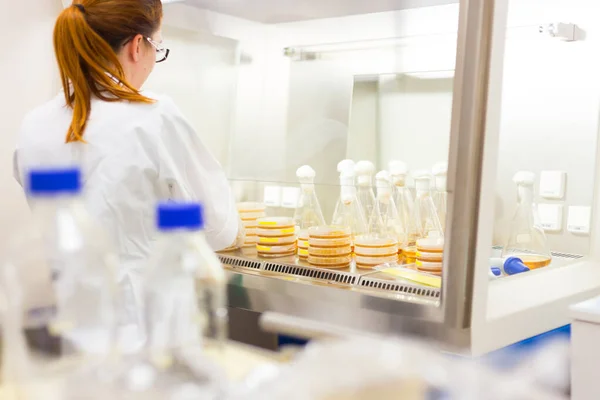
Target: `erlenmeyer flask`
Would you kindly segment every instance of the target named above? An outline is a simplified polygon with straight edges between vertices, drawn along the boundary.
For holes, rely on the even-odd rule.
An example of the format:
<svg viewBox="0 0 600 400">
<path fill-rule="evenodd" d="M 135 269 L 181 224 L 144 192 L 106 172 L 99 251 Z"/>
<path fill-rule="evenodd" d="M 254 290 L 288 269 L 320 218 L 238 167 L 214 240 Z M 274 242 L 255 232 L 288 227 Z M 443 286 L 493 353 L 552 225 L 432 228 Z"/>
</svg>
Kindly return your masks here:
<svg viewBox="0 0 600 400">
<path fill-rule="evenodd" d="M 525 265 L 531 269 L 545 267 L 551 263 L 552 257 L 548 247 L 546 236 L 540 224 L 540 219 L 535 205 L 533 201 L 535 173 L 526 171 L 520 171 L 515 174 L 513 180 L 517 185 L 518 200 L 517 209 L 510 225 L 508 238 L 503 253 L 503 257 L 517 257 L 521 259 Z"/>
<path fill-rule="evenodd" d="M 357 192 L 354 181 L 355 181 L 354 164 L 351 160 L 345 160 L 338 164 L 338 171 L 340 171 L 340 196 L 336 206 L 332 220 L 332 225 L 337 226 L 341 226 L 350 228 L 353 237 L 367 233 L 367 224 L 363 209 L 357 196 Z"/>
<path fill-rule="evenodd" d="M 436 207 L 442 228 L 445 232 L 446 217 L 447 211 L 447 193 L 446 189 L 447 175 L 447 171 L 448 167 L 446 162 L 441 162 L 434 165 L 432 169 L 432 174 L 434 177 L 435 185 L 435 189 L 433 193 L 433 200 Z"/>
<path fill-rule="evenodd" d="M 402 220 L 399 215 L 398 210 L 394 201 L 390 177 L 388 171 L 381 171 L 376 176 L 376 183 L 377 191 L 376 204 L 369 220 L 369 227 L 371 234 L 393 238 L 397 241 L 400 249 L 404 248 L 407 243 L 407 233 Z"/>
<path fill-rule="evenodd" d="M 375 167 L 373 163 L 369 161 L 359 161 L 355 166 L 355 171 L 357 179 L 357 196 L 362 207 L 365 216 L 368 217 L 372 215 L 376 202 L 375 194 L 374 194 L 372 178 L 375 173 Z M 369 231 L 370 233 L 370 226 Z"/>
<path fill-rule="evenodd" d="M 294 219 L 298 236 L 302 238 L 307 237 L 307 229 L 314 226 L 321 226 L 325 225 L 325 221 L 323 215 L 320 204 L 316 195 L 314 184 L 315 173 L 314 169 L 307 165 L 301 167 L 297 170 L 296 174 L 300 183 L 301 191 L 297 207 L 294 214 Z"/>
<path fill-rule="evenodd" d="M 413 220 L 414 199 L 410 189 L 406 187 L 406 178 L 408 170 L 406 164 L 401 161 L 392 161 L 389 165 L 389 171 L 391 175 L 393 190 L 393 198 L 398 210 L 399 219 L 400 218 L 407 233 L 407 246 L 414 246 L 419 235 L 416 225 Z"/>
<path fill-rule="evenodd" d="M 416 188 L 416 193 L 415 204 L 413 210 L 413 218 L 419 238 L 426 238 L 431 234 L 437 236 L 443 236 L 443 231 L 431 193 L 430 189 L 431 181 L 431 177 L 427 171 L 416 172 L 414 177 Z"/>
</svg>

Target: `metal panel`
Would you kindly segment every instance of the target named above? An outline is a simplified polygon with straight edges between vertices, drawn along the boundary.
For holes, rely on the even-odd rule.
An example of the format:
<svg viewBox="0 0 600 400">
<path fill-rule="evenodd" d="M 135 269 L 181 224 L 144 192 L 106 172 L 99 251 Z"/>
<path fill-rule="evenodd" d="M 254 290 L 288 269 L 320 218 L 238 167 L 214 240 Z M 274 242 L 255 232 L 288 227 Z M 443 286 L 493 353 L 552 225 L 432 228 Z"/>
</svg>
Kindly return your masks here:
<svg viewBox="0 0 600 400">
<path fill-rule="evenodd" d="M 486 121 L 492 37 L 494 21 L 495 0 L 471 0 L 460 2 L 460 12 L 457 51 L 457 58 L 451 130 L 448 182 L 448 222 L 445 248 L 442 301 L 445 324 L 456 328 L 467 328 L 471 326 L 475 262 L 478 233 L 477 229 L 481 186 L 481 171 L 484 139 L 486 131 Z"/>
</svg>

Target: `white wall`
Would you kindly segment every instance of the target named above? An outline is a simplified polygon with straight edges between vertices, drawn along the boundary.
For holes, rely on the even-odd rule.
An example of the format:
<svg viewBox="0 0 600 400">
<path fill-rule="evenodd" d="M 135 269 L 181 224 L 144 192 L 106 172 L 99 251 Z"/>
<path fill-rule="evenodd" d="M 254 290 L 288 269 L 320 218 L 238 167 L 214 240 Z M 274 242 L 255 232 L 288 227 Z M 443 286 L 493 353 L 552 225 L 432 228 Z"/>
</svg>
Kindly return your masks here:
<svg viewBox="0 0 600 400">
<path fill-rule="evenodd" d="M 447 162 L 448 158 L 453 88 L 453 79 L 423 79 L 402 75 L 382 75 L 379 82 L 379 120 L 380 150 L 378 159 L 383 166 L 387 166 L 390 161 L 395 159 L 404 160 L 412 170 L 430 169 L 432 165 L 438 162 Z"/>
<path fill-rule="evenodd" d="M 0 119 L 2 123 L 0 138 L 0 187 L 2 187 L 2 197 L 0 211 L 0 247 L 11 235 L 15 228 L 27 221 L 29 213 L 21 188 L 15 181 L 12 174 L 12 154 L 15 146 L 17 133 L 23 117 L 28 110 L 43 103 L 59 93 L 59 85 L 54 58 L 52 40 L 52 31 L 55 20 L 62 7 L 60 0 L 38 0 L 22 1 L 0 0 L 0 37 L 2 37 L 2 57 L 0 61 L 0 85 L 4 94 L 0 99 Z"/>
<path fill-rule="evenodd" d="M 566 199 L 560 204 L 591 206 L 597 155 L 600 88 L 600 33 L 596 18 L 600 9 L 597 3 L 584 0 L 514 0 L 510 3 L 509 26 L 523 26 L 554 21 L 573 22 L 585 31 L 585 40 L 569 43 L 548 39 L 537 40 L 522 38 L 517 28 L 506 44 L 503 98 L 497 179 L 497 189 L 495 243 L 503 243 L 508 224 L 515 210 L 516 192 L 512 177 L 517 170 L 528 169 L 538 174 L 543 170 L 562 170 L 568 173 Z M 580 237 L 563 231 L 563 234 L 548 234 L 551 250 L 588 254 L 590 241 L 589 237 Z M 539 199 L 540 202 L 554 202 Z"/>
<path fill-rule="evenodd" d="M 346 157 L 355 160 L 378 160 L 380 151 L 379 128 L 379 87 L 377 79 L 372 79 L 366 80 L 359 78 L 354 82 L 350 112 L 349 130 Z M 384 164 L 379 164 L 378 169 L 384 169 Z"/>
</svg>

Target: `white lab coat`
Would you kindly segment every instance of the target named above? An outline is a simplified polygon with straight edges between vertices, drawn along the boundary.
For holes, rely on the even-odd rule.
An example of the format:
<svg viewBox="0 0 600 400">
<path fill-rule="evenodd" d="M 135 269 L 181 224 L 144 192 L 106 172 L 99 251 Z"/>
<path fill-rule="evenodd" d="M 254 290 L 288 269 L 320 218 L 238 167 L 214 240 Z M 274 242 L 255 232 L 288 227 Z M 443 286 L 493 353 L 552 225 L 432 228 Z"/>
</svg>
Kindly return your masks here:
<svg viewBox="0 0 600 400">
<path fill-rule="evenodd" d="M 88 210 L 114 240 L 121 267 L 121 278 L 127 275 L 139 276 L 146 265 L 157 235 L 155 225 L 155 209 L 157 202 L 171 200 L 202 201 L 205 211 L 205 231 L 208 242 L 214 250 L 221 250 L 233 244 L 238 233 L 239 219 L 230 187 L 222 168 L 202 143 L 194 130 L 169 98 L 148 93 L 143 94 L 157 100 L 155 104 L 135 104 L 127 102 L 108 102 L 92 99 L 91 113 L 84 136 L 85 143 L 65 143 L 66 134 L 72 118 L 72 110 L 66 107 L 62 94 L 28 114 L 19 133 L 14 159 L 16 179 L 23 185 L 29 167 L 77 165 L 81 167 L 84 180 L 84 200 Z"/>
</svg>

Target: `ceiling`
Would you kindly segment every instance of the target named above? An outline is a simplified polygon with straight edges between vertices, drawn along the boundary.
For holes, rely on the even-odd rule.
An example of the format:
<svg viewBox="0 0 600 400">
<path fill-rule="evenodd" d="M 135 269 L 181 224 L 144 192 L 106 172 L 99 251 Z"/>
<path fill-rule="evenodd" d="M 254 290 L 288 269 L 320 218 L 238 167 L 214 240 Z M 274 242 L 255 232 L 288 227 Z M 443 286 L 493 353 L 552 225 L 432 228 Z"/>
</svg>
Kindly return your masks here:
<svg viewBox="0 0 600 400">
<path fill-rule="evenodd" d="M 278 23 L 354 15 L 405 9 L 410 8 L 458 3 L 458 0 L 186 0 L 187 4 L 262 23 Z"/>
</svg>

